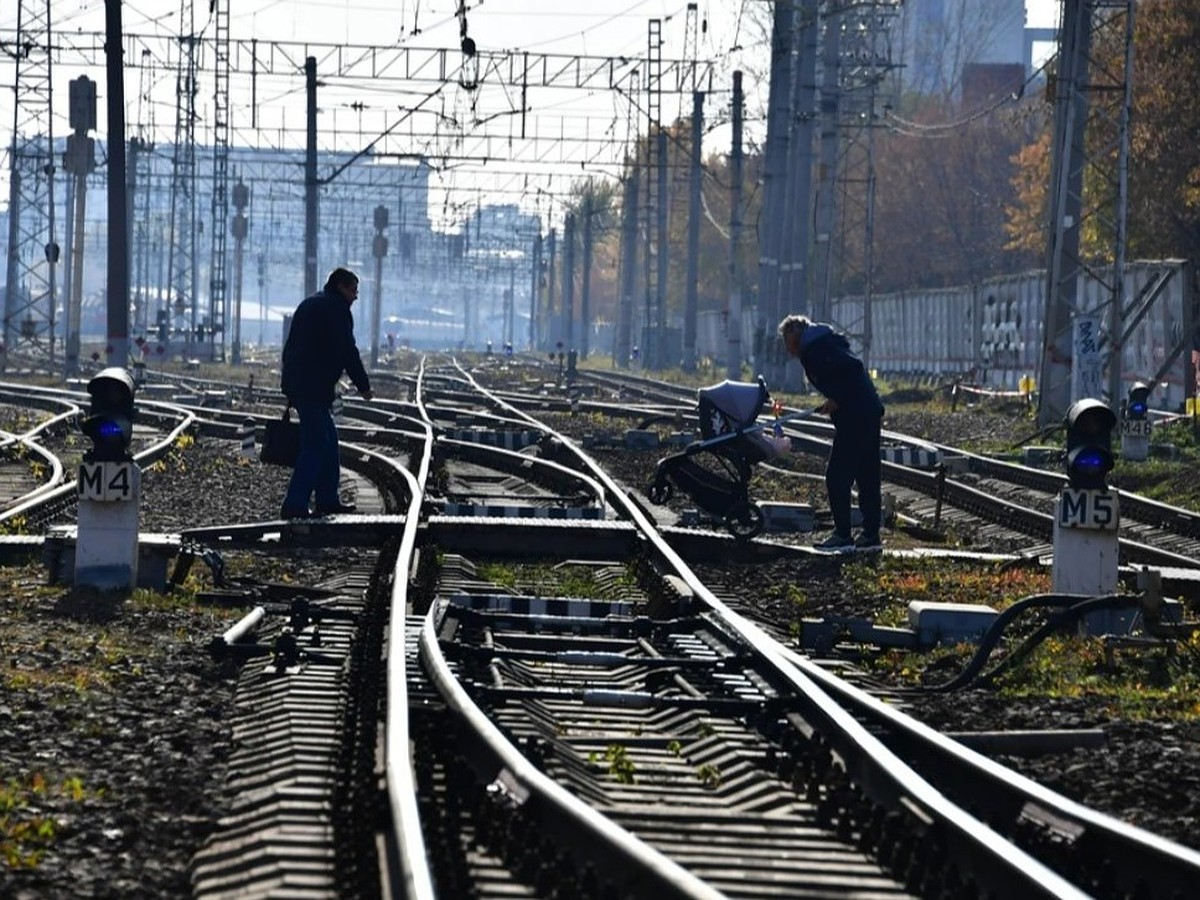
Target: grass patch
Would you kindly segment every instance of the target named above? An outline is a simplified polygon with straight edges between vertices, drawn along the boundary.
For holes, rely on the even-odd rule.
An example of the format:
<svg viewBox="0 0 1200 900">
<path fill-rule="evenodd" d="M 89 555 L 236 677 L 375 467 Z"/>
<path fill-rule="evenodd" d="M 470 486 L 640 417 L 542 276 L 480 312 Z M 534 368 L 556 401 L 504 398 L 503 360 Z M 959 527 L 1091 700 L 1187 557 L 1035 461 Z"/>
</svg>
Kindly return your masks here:
<svg viewBox="0 0 1200 900">
<path fill-rule="evenodd" d="M 45 807 L 51 803 L 69 808 L 103 796 L 104 790 L 89 790 L 79 777 L 68 778 L 52 786 L 41 773 L 35 773 L 25 778 L 10 778 L 0 786 L 0 860 L 11 870 L 36 868 L 59 836 L 62 826 L 61 820 L 44 812 Z"/>
<path fill-rule="evenodd" d="M 1120 647 L 1096 638 L 1052 637 L 1039 646 L 1024 663 L 1002 676 L 999 686 L 1003 695 L 1015 697 L 1031 696 L 1076 698 L 1085 697 L 1100 698 L 1108 702 L 1108 711 L 1112 714 L 1134 719 L 1200 720 L 1200 636 L 1194 635 L 1187 641 L 1153 647 Z"/>
<path fill-rule="evenodd" d="M 878 559 L 849 562 L 842 567 L 842 577 L 855 595 L 886 600 L 886 610 L 878 619 L 879 624 L 898 625 L 907 623 L 907 605 L 914 601 L 984 604 L 1000 610 L 1025 597 L 1050 591 L 1052 574 L 1047 570 L 1022 567 L 1006 568 L 999 564 L 957 563 L 943 559 L 914 560 L 883 557 Z"/>
<path fill-rule="evenodd" d="M 479 577 L 509 590 L 538 597 L 560 597 L 599 598 L 612 597 L 615 589 L 635 587 L 637 582 L 633 573 L 626 568 L 615 582 L 610 578 L 599 579 L 597 567 L 585 565 L 487 562 L 479 565 L 477 572 Z M 612 572 L 612 567 L 605 567 L 599 571 L 607 575 Z"/>
</svg>

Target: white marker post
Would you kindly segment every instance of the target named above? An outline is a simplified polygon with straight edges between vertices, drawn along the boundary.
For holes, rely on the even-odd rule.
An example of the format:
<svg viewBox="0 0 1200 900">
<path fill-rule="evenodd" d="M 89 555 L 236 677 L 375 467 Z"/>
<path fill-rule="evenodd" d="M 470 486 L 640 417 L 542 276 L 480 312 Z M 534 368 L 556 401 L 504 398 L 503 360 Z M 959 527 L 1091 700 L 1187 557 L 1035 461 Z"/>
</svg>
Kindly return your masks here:
<svg viewBox="0 0 1200 900">
<path fill-rule="evenodd" d="M 132 589 L 138 582 L 138 525 L 140 494 L 140 472 L 129 453 L 133 425 L 135 384 L 128 371 L 117 366 L 100 371 L 86 387 L 92 398 L 89 415 L 81 422 L 81 428 L 94 444 L 84 455 L 77 478 L 78 528 L 75 555 L 74 584 L 104 589 Z"/>
</svg>

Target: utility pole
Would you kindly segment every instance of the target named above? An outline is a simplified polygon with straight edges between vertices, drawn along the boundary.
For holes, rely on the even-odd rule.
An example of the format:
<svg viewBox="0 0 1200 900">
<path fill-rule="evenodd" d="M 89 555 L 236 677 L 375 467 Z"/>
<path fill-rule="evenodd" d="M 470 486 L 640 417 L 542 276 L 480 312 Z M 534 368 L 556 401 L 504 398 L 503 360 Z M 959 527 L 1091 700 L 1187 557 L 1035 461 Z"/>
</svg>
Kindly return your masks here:
<svg viewBox="0 0 1200 900">
<path fill-rule="evenodd" d="M 257 261 L 257 276 L 259 319 L 259 324 L 257 346 L 259 353 L 265 344 L 265 322 L 267 317 L 265 297 L 265 283 L 266 253 L 259 253 Z"/>
<path fill-rule="evenodd" d="M 584 202 L 582 282 L 581 295 L 580 322 L 579 359 L 586 359 L 589 351 L 590 312 L 590 280 L 593 250 L 593 218 L 595 213 L 593 197 L 594 185 L 589 181 Z"/>
<path fill-rule="evenodd" d="M 307 135 L 305 169 L 305 296 L 311 295 L 318 290 L 318 192 L 317 163 L 317 93 L 316 58 L 309 56 L 305 62 L 307 109 Z"/>
<path fill-rule="evenodd" d="M 624 187 L 622 231 L 622 258 L 621 282 L 616 337 L 614 351 L 614 363 L 617 368 L 626 369 L 630 366 L 631 337 L 634 325 L 634 294 L 636 287 L 638 240 L 638 227 L 639 170 L 635 160 L 628 163 Z"/>
<path fill-rule="evenodd" d="M 1059 44 L 1050 189 L 1048 201 L 1048 271 L 1041 365 L 1038 381 L 1038 423 L 1044 427 L 1061 422 L 1073 400 L 1099 397 L 1107 388 L 1110 409 L 1119 410 L 1123 361 L 1125 226 L 1127 197 L 1128 131 L 1133 55 L 1134 0 L 1064 0 Z M 1099 241 L 1111 240 L 1108 250 L 1115 264 L 1105 272 L 1089 260 L 1098 248 L 1081 249 L 1081 224 L 1091 222 Z M 1109 61 L 1092 66 L 1092 47 L 1120 41 L 1125 50 L 1120 67 Z M 1104 300 L 1092 303 L 1079 289 L 1085 276 L 1103 288 Z M 1122 31 L 1110 41 L 1097 40 L 1099 31 Z M 1089 173 L 1088 197 L 1084 196 L 1084 171 Z M 1107 305 L 1108 333 L 1102 330 Z M 1103 378 L 1107 355 L 1108 378 Z"/>
<path fill-rule="evenodd" d="M 655 306 L 656 304 L 656 369 L 667 369 L 667 310 L 666 295 L 668 271 L 668 248 L 669 244 L 668 221 L 668 167 L 667 134 L 660 126 L 656 136 L 657 140 L 658 175 L 657 186 L 657 238 L 656 243 L 657 253 Z"/>
<path fill-rule="evenodd" d="M 696 367 L 696 354 L 698 299 L 698 263 L 701 203 L 702 146 L 704 93 L 696 90 L 693 95 L 691 163 L 689 189 L 689 212 L 687 242 L 687 263 L 682 364 L 684 371 L 693 372 Z"/>
<path fill-rule="evenodd" d="M 553 342 L 556 331 L 553 322 L 555 303 L 557 239 L 556 228 L 550 227 L 548 237 L 548 265 L 547 269 L 548 285 L 544 314 L 547 343 Z"/>
<path fill-rule="evenodd" d="M 528 338 L 530 351 L 537 350 L 539 337 L 537 326 L 538 317 L 540 313 L 540 299 L 543 239 L 540 230 L 540 221 L 538 221 L 538 229 L 533 236 L 530 296 L 530 316 Z"/>
<path fill-rule="evenodd" d="M 86 133 L 96 128 L 97 120 L 96 85 L 84 75 L 69 83 L 69 120 L 72 132 L 67 138 L 67 149 L 64 159 L 64 168 L 74 179 L 74 204 L 69 264 L 71 276 L 67 299 L 67 316 L 64 357 L 64 375 L 68 377 L 77 374 L 79 364 L 84 244 L 84 224 L 86 204 L 86 178 L 95 168 L 94 140 Z"/>
<path fill-rule="evenodd" d="M 107 365 L 125 368 L 129 360 L 128 304 L 129 290 L 128 251 L 128 224 L 126 198 L 126 170 L 121 0 L 105 0 L 108 145 L 108 186 L 107 197 L 109 236 L 107 250 Z"/>
<path fill-rule="evenodd" d="M 740 381 L 742 361 L 742 318 L 741 269 L 739 260 L 742 226 L 743 152 L 743 74 L 740 70 L 733 72 L 732 110 L 732 142 L 730 158 L 731 179 L 730 190 L 730 229 L 729 298 L 727 324 L 727 378 Z"/>
<path fill-rule="evenodd" d="M 774 6 L 771 43 L 771 66 L 769 79 L 767 128 L 762 177 L 763 208 L 759 233 L 759 290 L 753 355 L 759 370 L 773 383 L 777 382 L 774 363 L 776 355 L 767 350 L 776 346 L 772 331 L 780 316 L 778 298 L 779 268 L 786 195 L 787 144 L 791 106 L 792 36 L 794 24 L 793 2 L 777 2 Z"/>
<path fill-rule="evenodd" d="M 573 321 L 574 303 L 575 229 L 576 225 L 574 213 L 567 213 L 564 224 L 564 264 L 561 321 L 560 329 L 561 339 L 568 349 L 574 349 Z"/>
<path fill-rule="evenodd" d="M 250 198 L 250 188 L 239 178 L 232 191 L 234 207 L 236 211 L 231 222 L 231 229 L 235 242 L 235 280 L 231 359 L 234 366 L 242 364 L 241 337 L 243 282 L 244 245 L 248 232 L 248 220 L 244 213 Z"/>
<path fill-rule="evenodd" d="M 813 144 L 816 115 L 816 65 L 818 53 L 819 0 L 800 0 L 799 42 L 793 92 L 793 118 L 788 161 L 789 207 L 791 214 L 785 218 L 783 246 L 780 267 L 780 304 L 776 321 L 790 310 L 804 315 L 810 312 L 810 288 L 808 282 L 808 264 L 811 236 Z"/>
<path fill-rule="evenodd" d="M 515 265 L 509 264 L 509 282 L 505 298 L 503 343 L 507 352 L 515 342 L 515 275 L 516 271 Z"/>
<path fill-rule="evenodd" d="M 388 239 L 384 233 L 389 223 L 389 211 L 387 206 L 381 204 L 375 207 L 373 215 L 373 222 L 376 232 L 372 244 L 372 254 L 375 260 L 374 298 L 370 323 L 371 333 L 370 337 L 371 363 L 373 367 L 379 365 L 380 337 L 382 322 L 382 263 L 388 252 Z"/>
<path fill-rule="evenodd" d="M 837 183 L 840 109 L 839 70 L 841 46 L 841 13 L 827 7 L 825 15 L 825 31 L 822 49 L 822 75 L 819 106 L 821 118 L 819 144 L 819 170 L 821 175 L 816 204 L 815 248 L 812 285 L 812 316 L 821 321 L 828 321 L 831 316 L 831 300 L 830 296 L 836 210 L 835 196 Z"/>
</svg>

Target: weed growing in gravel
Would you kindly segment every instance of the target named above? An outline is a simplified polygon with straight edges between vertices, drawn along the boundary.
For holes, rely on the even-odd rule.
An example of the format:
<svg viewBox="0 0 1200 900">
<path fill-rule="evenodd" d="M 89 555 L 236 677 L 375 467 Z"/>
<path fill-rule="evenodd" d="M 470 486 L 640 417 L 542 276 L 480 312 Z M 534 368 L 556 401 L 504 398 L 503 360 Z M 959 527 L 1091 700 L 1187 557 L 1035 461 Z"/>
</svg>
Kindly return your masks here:
<svg viewBox="0 0 1200 900">
<path fill-rule="evenodd" d="M 477 571 L 478 576 L 505 588 L 540 597 L 565 597 L 594 598 L 612 596 L 613 582 L 603 582 L 597 579 L 595 567 L 576 565 L 555 565 L 488 562 L 479 565 Z M 617 587 L 632 587 L 637 583 L 634 575 L 626 570 L 617 581 Z"/>
<path fill-rule="evenodd" d="M 997 565 L 957 565 L 936 559 L 922 560 L 883 558 L 869 561 L 847 563 L 841 571 L 850 591 L 865 597 L 885 596 L 891 603 L 877 619 L 879 624 L 895 625 L 906 624 L 908 602 L 919 601 L 956 602 L 982 604 L 1001 610 L 1024 597 L 1050 590 L 1050 572 L 1031 568 L 1007 568 Z"/>
<path fill-rule="evenodd" d="M 608 775 L 618 782 L 624 784 L 635 784 L 635 765 L 628 755 L 628 750 L 624 745 L 616 744 L 610 744 L 603 753 L 593 752 L 588 755 L 588 762 L 594 764 L 606 763 Z"/>
<path fill-rule="evenodd" d="M 1194 635 L 1187 641 L 1148 648 L 1144 645 L 1125 647 L 1098 639 L 1055 637 L 1047 640 L 1020 666 L 1005 674 L 1000 681 L 1001 692 L 1007 696 L 1094 697 L 1107 698 L 1112 714 L 1137 719 L 1200 720 L 1200 636 Z"/>
<path fill-rule="evenodd" d="M 23 535 L 28 533 L 28 523 L 26 517 L 22 516 L 15 516 L 0 523 L 0 534 L 7 535 Z"/>
<path fill-rule="evenodd" d="M 0 786 L 0 858 L 9 869 L 33 869 L 40 864 L 47 850 L 59 835 L 61 821 L 42 811 L 49 802 L 81 804 L 90 797 L 101 797 L 104 790 L 88 791 L 80 777 L 67 778 L 57 787 L 51 787 L 41 773 L 35 773 L 24 779 L 12 778 Z"/>
</svg>

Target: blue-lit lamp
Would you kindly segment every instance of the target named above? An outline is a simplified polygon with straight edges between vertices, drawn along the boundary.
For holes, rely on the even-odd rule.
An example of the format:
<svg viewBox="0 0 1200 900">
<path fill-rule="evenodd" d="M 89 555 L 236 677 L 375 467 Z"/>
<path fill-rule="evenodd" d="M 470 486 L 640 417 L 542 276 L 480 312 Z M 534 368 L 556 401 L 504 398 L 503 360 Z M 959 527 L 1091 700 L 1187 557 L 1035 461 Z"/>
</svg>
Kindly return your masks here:
<svg viewBox="0 0 1200 900">
<path fill-rule="evenodd" d="M 1080 400 L 1071 406 L 1066 415 L 1067 444 L 1066 469 L 1070 487 L 1077 489 L 1103 489 L 1107 488 L 1106 477 L 1115 464 L 1112 449 L 1112 432 L 1117 423 L 1116 416 L 1109 407 L 1100 400 L 1089 398 Z"/>
<path fill-rule="evenodd" d="M 129 451 L 135 414 L 134 406 L 135 384 L 129 372 L 121 367 L 111 367 L 101 371 L 89 381 L 87 389 L 91 397 L 89 415 L 80 422 L 81 431 L 92 441 L 92 447 L 84 453 L 84 461 L 89 462 L 127 461 L 131 459 Z"/>
<path fill-rule="evenodd" d="M 1126 407 L 1126 419 L 1146 419 L 1148 412 L 1148 402 L 1151 389 L 1149 385 L 1143 382 L 1136 382 L 1129 388 Z"/>
</svg>

